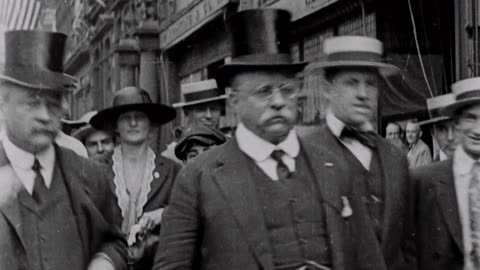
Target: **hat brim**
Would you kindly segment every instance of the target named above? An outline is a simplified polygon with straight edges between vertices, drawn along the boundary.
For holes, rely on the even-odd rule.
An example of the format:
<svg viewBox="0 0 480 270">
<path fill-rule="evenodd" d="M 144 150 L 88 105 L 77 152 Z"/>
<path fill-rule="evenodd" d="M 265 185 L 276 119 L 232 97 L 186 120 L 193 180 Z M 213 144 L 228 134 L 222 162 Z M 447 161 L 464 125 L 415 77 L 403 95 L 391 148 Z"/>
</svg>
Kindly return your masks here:
<svg viewBox="0 0 480 270">
<path fill-rule="evenodd" d="M 224 138 L 222 138 L 215 135 L 214 134 L 196 133 L 182 139 L 175 147 L 174 151 L 175 155 L 178 159 L 182 160 L 186 159 L 186 153 L 187 149 L 192 142 L 198 142 L 202 144 L 211 146 L 212 145 L 218 145 L 222 144 L 227 140 Z"/>
<path fill-rule="evenodd" d="M 421 126 L 423 125 L 427 125 L 436 123 L 448 120 L 452 119 L 450 118 L 452 117 L 444 116 L 439 116 L 441 117 L 437 117 L 430 119 L 426 120 L 417 122 L 417 124 Z"/>
<path fill-rule="evenodd" d="M 111 131 L 115 126 L 119 115 L 125 112 L 130 111 L 140 111 L 146 113 L 151 121 L 155 124 L 160 125 L 168 122 L 172 120 L 176 117 L 176 110 L 171 107 L 161 104 L 152 103 L 150 104 L 131 104 L 119 106 L 108 108 L 98 112 L 90 121 L 90 124 L 95 128 L 103 130 Z"/>
<path fill-rule="evenodd" d="M 43 90 L 68 91 L 74 90 L 78 84 L 78 80 L 68 74 L 29 68 L 15 67 L 11 67 L 7 68 L 3 67 L 4 68 L 0 68 L 0 79 L 25 87 Z"/>
<path fill-rule="evenodd" d="M 86 124 L 88 125 L 82 127 L 74 132 L 72 135 L 72 137 L 73 137 L 84 143 L 86 137 L 96 130 L 89 124 Z"/>
<path fill-rule="evenodd" d="M 459 110 L 463 108 L 471 105 L 480 104 L 480 97 L 474 97 L 476 98 L 471 98 L 463 100 L 457 101 L 454 103 L 445 107 L 443 114 L 451 116 L 453 116 L 457 114 Z"/>
<path fill-rule="evenodd" d="M 225 100 L 228 96 L 229 95 L 223 95 L 215 97 L 205 99 L 188 102 L 181 102 L 172 104 L 172 107 L 177 108 L 186 107 L 194 105 L 206 103 L 210 102 L 219 101 Z"/>
<path fill-rule="evenodd" d="M 391 64 L 379 62 L 367 61 L 329 61 L 325 62 L 312 63 L 306 67 L 307 72 L 325 71 L 326 69 L 337 68 L 361 67 L 374 68 L 378 69 L 379 73 L 383 76 L 388 77 L 400 73 L 400 69 L 397 67 Z"/>
</svg>

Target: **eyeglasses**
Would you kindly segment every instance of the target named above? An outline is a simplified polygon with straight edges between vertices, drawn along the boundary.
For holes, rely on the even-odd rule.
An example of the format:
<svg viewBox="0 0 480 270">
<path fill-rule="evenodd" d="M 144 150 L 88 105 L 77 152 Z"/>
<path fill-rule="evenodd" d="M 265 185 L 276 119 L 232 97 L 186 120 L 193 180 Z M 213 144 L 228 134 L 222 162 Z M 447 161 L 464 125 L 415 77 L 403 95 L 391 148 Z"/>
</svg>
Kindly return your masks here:
<svg viewBox="0 0 480 270">
<path fill-rule="evenodd" d="M 252 91 L 248 92 L 254 97 L 261 100 L 270 100 L 274 97 L 274 92 L 278 91 L 284 98 L 293 98 L 297 96 L 299 94 L 300 90 L 299 85 L 294 83 L 283 83 L 281 84 L 276 86 L 269 84 L 263 84 L 259 86 Z"/>
</svg>

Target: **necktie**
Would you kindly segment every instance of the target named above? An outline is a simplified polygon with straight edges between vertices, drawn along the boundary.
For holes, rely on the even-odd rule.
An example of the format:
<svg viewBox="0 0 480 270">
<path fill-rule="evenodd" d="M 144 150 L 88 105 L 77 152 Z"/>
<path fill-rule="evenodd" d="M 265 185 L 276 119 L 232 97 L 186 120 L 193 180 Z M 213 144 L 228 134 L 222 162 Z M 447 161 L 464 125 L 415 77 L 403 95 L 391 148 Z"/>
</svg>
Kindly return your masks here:
<svg viewBox="0 0 480 270">
<path fill-rule="evenodd" d="M 343 130 L 342 131 L 340 138 L 348 138 L 357 140 L 357 141 L 366 146 L 372 149 L 376 148 L 376 136 L 375 132 L 371 131 L 361 131 L 348 126 L 345 126 Z"/>
<path fill-rule="evenodd" d="M 290 171 L 286 164 L 283 162 L 282 158 L 285 153 L 283 150 L 274 150 L 271 154 L 272 159 L 274 159 L 277 163 L 277 165 L 276 169 L 279 180 L 286 179 L 290 176 Z"/>
<path fill-rule="evenodd" d="M 475 269 L 480 269 L 480 162 L 475 162 L 471 170 L 471 177 L 469 187 L 469 204 L 470 220 L 471 236 L 472 248 L 470 253 L 470 257 Z"/>
<path fill-rule="evenodd" d="M 39 205 L 45 202 L 48 189 L 46 186 L 45 181 L 41 173 L 41 165 L 36 157 L 35 156 L 34 163 L 32 169 L 35 173 L 34 183 L 32 195 L 33 198 Z"/>
</svg>

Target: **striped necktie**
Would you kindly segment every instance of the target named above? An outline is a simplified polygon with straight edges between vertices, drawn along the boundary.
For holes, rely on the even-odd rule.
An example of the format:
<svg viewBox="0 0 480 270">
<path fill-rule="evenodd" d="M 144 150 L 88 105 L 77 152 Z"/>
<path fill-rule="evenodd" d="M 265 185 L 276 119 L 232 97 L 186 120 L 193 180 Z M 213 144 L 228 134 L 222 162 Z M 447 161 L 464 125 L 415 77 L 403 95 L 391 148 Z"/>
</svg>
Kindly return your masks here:
<svg viewBox="0 0 480 270">
<path fill-rule="evenodd" d="M 470 253 L 470 257 L 472 262 L 475 269 L 480 269 L 480 162 L 475 162 L 472 168 L 470 173 L 469 196 L 469 207 L 470 221 L 471 235 L 472 248 Z"/>
<path fill-rule="evenodd" d="M 286 178 L 290 177 L 290 171 L 286 164 L 283 162 L 282 158 L 285 153 L 283 150 L 274 150 L 271 154 L 272 159 L 274 159 L 277 163 L 276 169 L 277 175 L 279 180 L 288 179 Z"/>
</svg>

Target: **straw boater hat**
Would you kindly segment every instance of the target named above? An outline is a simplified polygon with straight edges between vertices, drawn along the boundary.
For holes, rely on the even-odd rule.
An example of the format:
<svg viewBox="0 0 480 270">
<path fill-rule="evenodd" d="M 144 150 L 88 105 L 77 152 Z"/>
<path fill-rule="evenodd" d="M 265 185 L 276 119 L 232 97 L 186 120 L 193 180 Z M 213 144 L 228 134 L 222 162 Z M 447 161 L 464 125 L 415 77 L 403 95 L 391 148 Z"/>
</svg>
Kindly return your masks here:
<svg viewBox="0 0 480 270">
<path fill-rule="evenodd" d="M 224 101 L 227 97 L 227 95 L 223 94 L 217 86 L 217 82 L 213 79 L 198 82 L 183 84 L 181 86 L 182 102 L 176 103 L 172 105 L 175 108 L 185 108 L 194 105 L 211 102 L 220 101 Z"/>
<path fill-rule="evenodd" d="M 418 122 L 417 124 L 420 125 L 426 125 L 439 122 L 442 121 L 451 119 L 450 117 L 443 114 L 443 110 L 449 105 L 453 104 L 455 101 L 455 97 L 454 95 L 450 93 L 451 94 L 447 94 L 427 99 L 427 107 L 429 112 L 430 118 L 430 119 Z"/>
<path fill-rule="evenodd" d="M 455 97 L 455 102 L 444 109 L 444 114 L 448 115 L 453 116 L 458 113 L 459 110 L 467 106 L 475 104 L 480 104 L 480 77 L 474 77 L 476 78 L 471 78 L 463 80 L 457 82 L 452 85 L 452 92 Z"/>
<path fill-rule="evenodd" d="M 77 80 L 73 77 L 64 73 L 63 69 L 65 45 L 67 36 L 61 33 L 20 30 L 8 31 L 4 33 L 5 45 L 5 64 L 0 69 L 0 80 L 4 80 L 15 84 L 34 89 L 59 91 L 72 90 L 76 87 Z"/>
<path fill-rule="evenodd" d="M 137 87 L 131 86 L 130 87 L 126 87 L 116 92 L 113 98 L 113 106 L 109 108 L 100 111 L 90 120 L 90 124 L 95 128 L 110 131 L 114 130 L 119 115 L 125 112 L 134 110 L 137 111 L 141 111 L 147 114 L 152 123 L 160 125 L 170 121 L 174 119 L 177 111 L 169 106 L 161 104 L 153 103 L 150 97 L 146 91 Z"/>
<path fill-rule="evenodd" d="M 391 64 L 385 62 L 383 55 L 383 46 L 382 42 L 374 38 L 359 36 L 337 36 L 325 40 L 323 46 L 323 51 L 326 56 L 326 61 L 311 64 L 306 68 L 308 72 L 323 71 L 334 68 L 342 68 L 369 67 L 377 69 L 382 76 L 386 77 L 400 72 L 399 68 Z"/>
<path fill-rule="evenodd" d="M 84 125 L 74 132 L 72 134 L 73 138 L 74 137 L 83 143 L 85 143 L 85 139 L 91 134 L 95 131 L 97 131 L 98 130 L 91 126 L 89 122 L 90 122 L 91 118 L 97 114 L 97 111 L 91 111 L 84 114 L 79 120 L 75 120 L 80 123 L 84 123 Z"/>
<path fill-rule="evenodd" d="M 250 9 L 235 13 L 227 19 L 227 27 L 231 35 L 232 41 L 232 61 L 218 68 L 215 75 L 218 84 L 221 89 L 227 86 L 229 80 L 232 75 L 242 71 L 248 71 L 257 69 L 268 70 L 283 70 L 287 69 L 296 72 L 300 72 L 306 66 L 307 62 L 293 63 L 290 53 L 290 43 L 287 34 L 290 22 L 291 16 L 289 12 L 285 10 L 275 9 Z"/>
<path fill-rule="evenodd" d="M 217 130 L 203 125 L 195 125 L 188 128 L 184 133 L 178 143 L 175 147 L 175 155 L 178 159 L 183 160 L 186 158 L 186 153 L 191 144 L 196 142 L 206 146 L 223 144 L 226 140 L 224 134 Z"/>
</svg>

